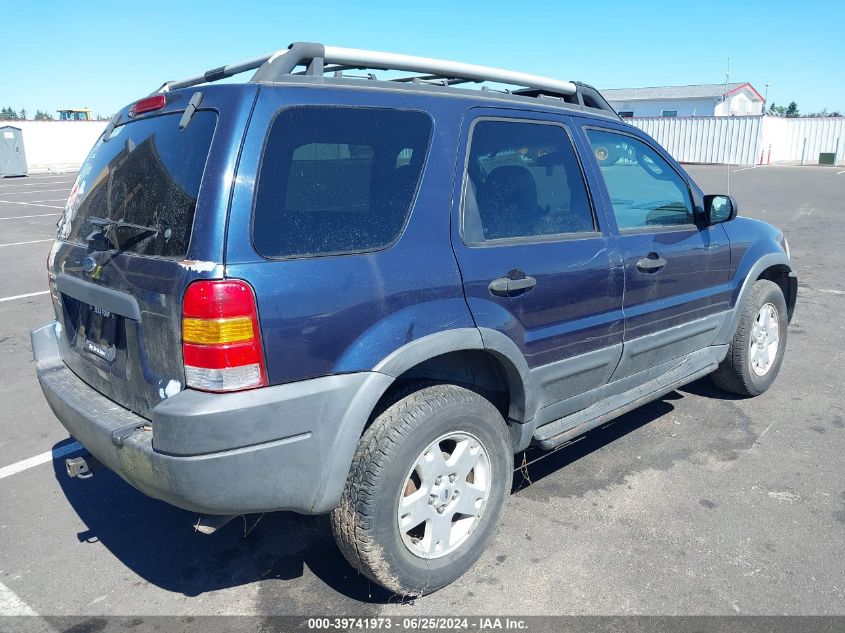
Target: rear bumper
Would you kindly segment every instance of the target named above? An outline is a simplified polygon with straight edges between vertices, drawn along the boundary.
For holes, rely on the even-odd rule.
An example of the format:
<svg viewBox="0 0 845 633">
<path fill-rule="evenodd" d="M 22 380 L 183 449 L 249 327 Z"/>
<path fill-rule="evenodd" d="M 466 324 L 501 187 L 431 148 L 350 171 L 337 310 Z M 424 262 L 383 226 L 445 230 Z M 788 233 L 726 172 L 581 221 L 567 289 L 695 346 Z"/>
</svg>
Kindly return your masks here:
<svg viewBox="0 0 845 633">
<path fill-rule="evenodd" d="M 54 323 L 33 331 L 31 337 L 39 382 L 52 411 L 73 437 L 109 468 L 144 493 L 185 509 L 207 514 L 231 514 L 283 510 L 314 514 L 330 511 L 339 500 L 356 445 L 371 410 L 392 379 L 378 372 L 363 372 L 326 377 L 235 394 L 212 394 L 186 390 L 155 406 L 150 421 L 109 400 L 75 375 L 60 359 Z"/>
</svg>

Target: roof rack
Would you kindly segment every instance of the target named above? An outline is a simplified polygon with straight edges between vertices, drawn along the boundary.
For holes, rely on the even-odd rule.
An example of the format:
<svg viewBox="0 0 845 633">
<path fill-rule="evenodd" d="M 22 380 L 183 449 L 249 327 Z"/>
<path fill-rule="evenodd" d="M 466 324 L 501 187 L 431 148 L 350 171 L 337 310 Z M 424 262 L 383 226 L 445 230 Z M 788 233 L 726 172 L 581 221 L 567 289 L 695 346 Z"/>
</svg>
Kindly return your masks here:
<svg viewBox="0 0 845 633">
<path fill-rule="evenodd" d="M 157 92 L 163 92 L 216 81 L 252 70 L 256 71 L 249 81 L 256 82 L 275 82 L 294 75 L 301 76 L 323 77 L 327 75 L 342 79 L 345 70 L 381 70 L 402 71 L 422 74 L 389 79 L 393 82 L 434 85 L 447 87 L 459 84 L 488 82 L 513 86 L 516 90 L 505 90 L 508 94 L 532 97 L 556 97 L 584 106 L 615 112 L 594 88 L 578 82 L 564 81 L 532 74 L 458 62 L 393 53 L 329 46 L 316 43 L 298 42 L 292 44 L 286 49 L 237 63 L 219 67 L 189 78 L 165 83 Z M 377 79 L 373 73 L 367 73 L 365 79 Z M 306 69 L 294 72 L 299 66 Z"/>
</svg>

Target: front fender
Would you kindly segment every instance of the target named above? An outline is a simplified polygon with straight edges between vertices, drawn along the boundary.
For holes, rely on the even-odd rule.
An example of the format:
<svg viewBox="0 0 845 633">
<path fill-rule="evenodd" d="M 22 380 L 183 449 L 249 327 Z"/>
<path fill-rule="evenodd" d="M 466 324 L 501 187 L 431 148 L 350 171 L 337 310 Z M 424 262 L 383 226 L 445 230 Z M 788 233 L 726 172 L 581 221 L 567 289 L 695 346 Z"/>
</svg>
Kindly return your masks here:
<svg viewBox="0 0 845 633">
<path fill-rule="evenodd" d="M 784 252 L 769 252 L 762 255 L 753 248 L 746 251 L 745 255 L 738 265 L 734 277 L 733 302 L 731 316 L 727 319 L 713 344 L 716 345 L 729 343 L 732 339 L 737 328 L 741 314 L 753 285 L 766 269 L 776 266 L 782 266 L 787 268 L 791 277 L 798 277 L 791 262 Z M 787 304 L 794 303 L 795 297 L 786 296 Z M 793 292 L 797 291 L 797 283 Z"/>
</svg>

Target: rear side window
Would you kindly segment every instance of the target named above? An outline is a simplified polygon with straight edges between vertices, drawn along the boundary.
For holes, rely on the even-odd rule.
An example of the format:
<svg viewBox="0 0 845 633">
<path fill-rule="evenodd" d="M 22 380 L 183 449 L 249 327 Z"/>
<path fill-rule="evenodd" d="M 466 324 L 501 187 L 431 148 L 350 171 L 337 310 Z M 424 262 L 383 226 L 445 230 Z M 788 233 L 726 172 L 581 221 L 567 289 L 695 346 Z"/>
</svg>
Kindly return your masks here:
<svg viewBox="0 0 845 633">
<path fill-rule="evenodd" d="M 152 256 L 183 258 L 187 252 L 200 186 L 218 116 L 212 111 L 197 111 L 186 128 L 179 129 L 180 112 L 141 119 L 116 127 L 107 141 L 98 140 L 82 167 L 59 225 L 58 238 L 85 244 L 95 235 L 98 240 L 117 250 Z"/>
<path fill-rule="evenodd" d="M 432 126 L 431 119 L 421 112 L 368 108 L 304 107 L 285 110 L 277 116 L 269 133 L 259 176 L 253 226 L 253 241 L 257 252 L 268 258 L 281 258 L 358 253 L 383 249 L 395 242 L 405 225 L 420 178 L 428 149 Z"/>
<path fill-rule="evenodd" d="M 567 133 L 561 126 L 540 123 L 494 120 L 480 120 L 473 128 L 467 168 L 462 227 L 464 240 L 471 244 L 503 239 L 526 238 L 595 231 L 595 226 L 586 187 L 575 151 Z"/>
</svg>

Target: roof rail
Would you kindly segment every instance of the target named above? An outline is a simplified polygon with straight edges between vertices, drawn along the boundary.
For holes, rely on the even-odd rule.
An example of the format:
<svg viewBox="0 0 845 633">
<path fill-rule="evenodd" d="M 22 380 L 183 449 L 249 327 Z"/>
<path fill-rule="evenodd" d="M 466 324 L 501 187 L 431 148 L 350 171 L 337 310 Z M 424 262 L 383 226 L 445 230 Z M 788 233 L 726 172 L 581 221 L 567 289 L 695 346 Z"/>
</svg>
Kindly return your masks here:
<svg viewBox="0 0 845 633">
<path fill-rule="evenodd" d="M 543 90 L 559 94 L 574 95 L 577 90 L 574 83 L 531 74 L 458 62 L 384 52 L 328 46 L 321 44 L 298 42 L 281 51 L 213 69 L 195 77 L 165 83 L 159 91 L 167 91 L 215 81 L 251 70 L 258 69 L 250 81 L 275 81 L 293 73 L 295 67 L 303 65 L 307 67 L 306 74 L 321 75 L 327 64 L 343 66 L 349 69 L 374 69 L 407 71 L 425 73 L 424 80 L 441 79 L 475 82 L 493 82 Z M 402 78 L 407 82 L 414 78 Z"/>
<path fill-rule="evenodd" d="M 329 46 L 317 43 L 295 42 L 285 49 L 241 62 L 219 67 L 189 78 L 165 83 L 157 92 L 164 92 L 219 80 L 252 70 L 256 71 L 251 78 L 252 82 L 272 82 L 282 80 L 293 75 L 319 77 L 326 75 L 342 78 L 344 70 L 379 70 L 402 71 L 422 74 L 395 78 L 390 80 L 399 83 L 427 84 L 447 87 L 460 84 L 489 82 L 515 87 L 504 92 L 521 97 L 557 97 L 578 105 L 607 111 L 616 116 L 615 112 L 594 88 L 580 82 L 566 81 L 525 73 L 452 61 L 385 52 Z M 366 78 L 375 80 L 375 74 L 367 73 Z M 295 70 L 302 66 L 305 70 Z"/>
</svg>

